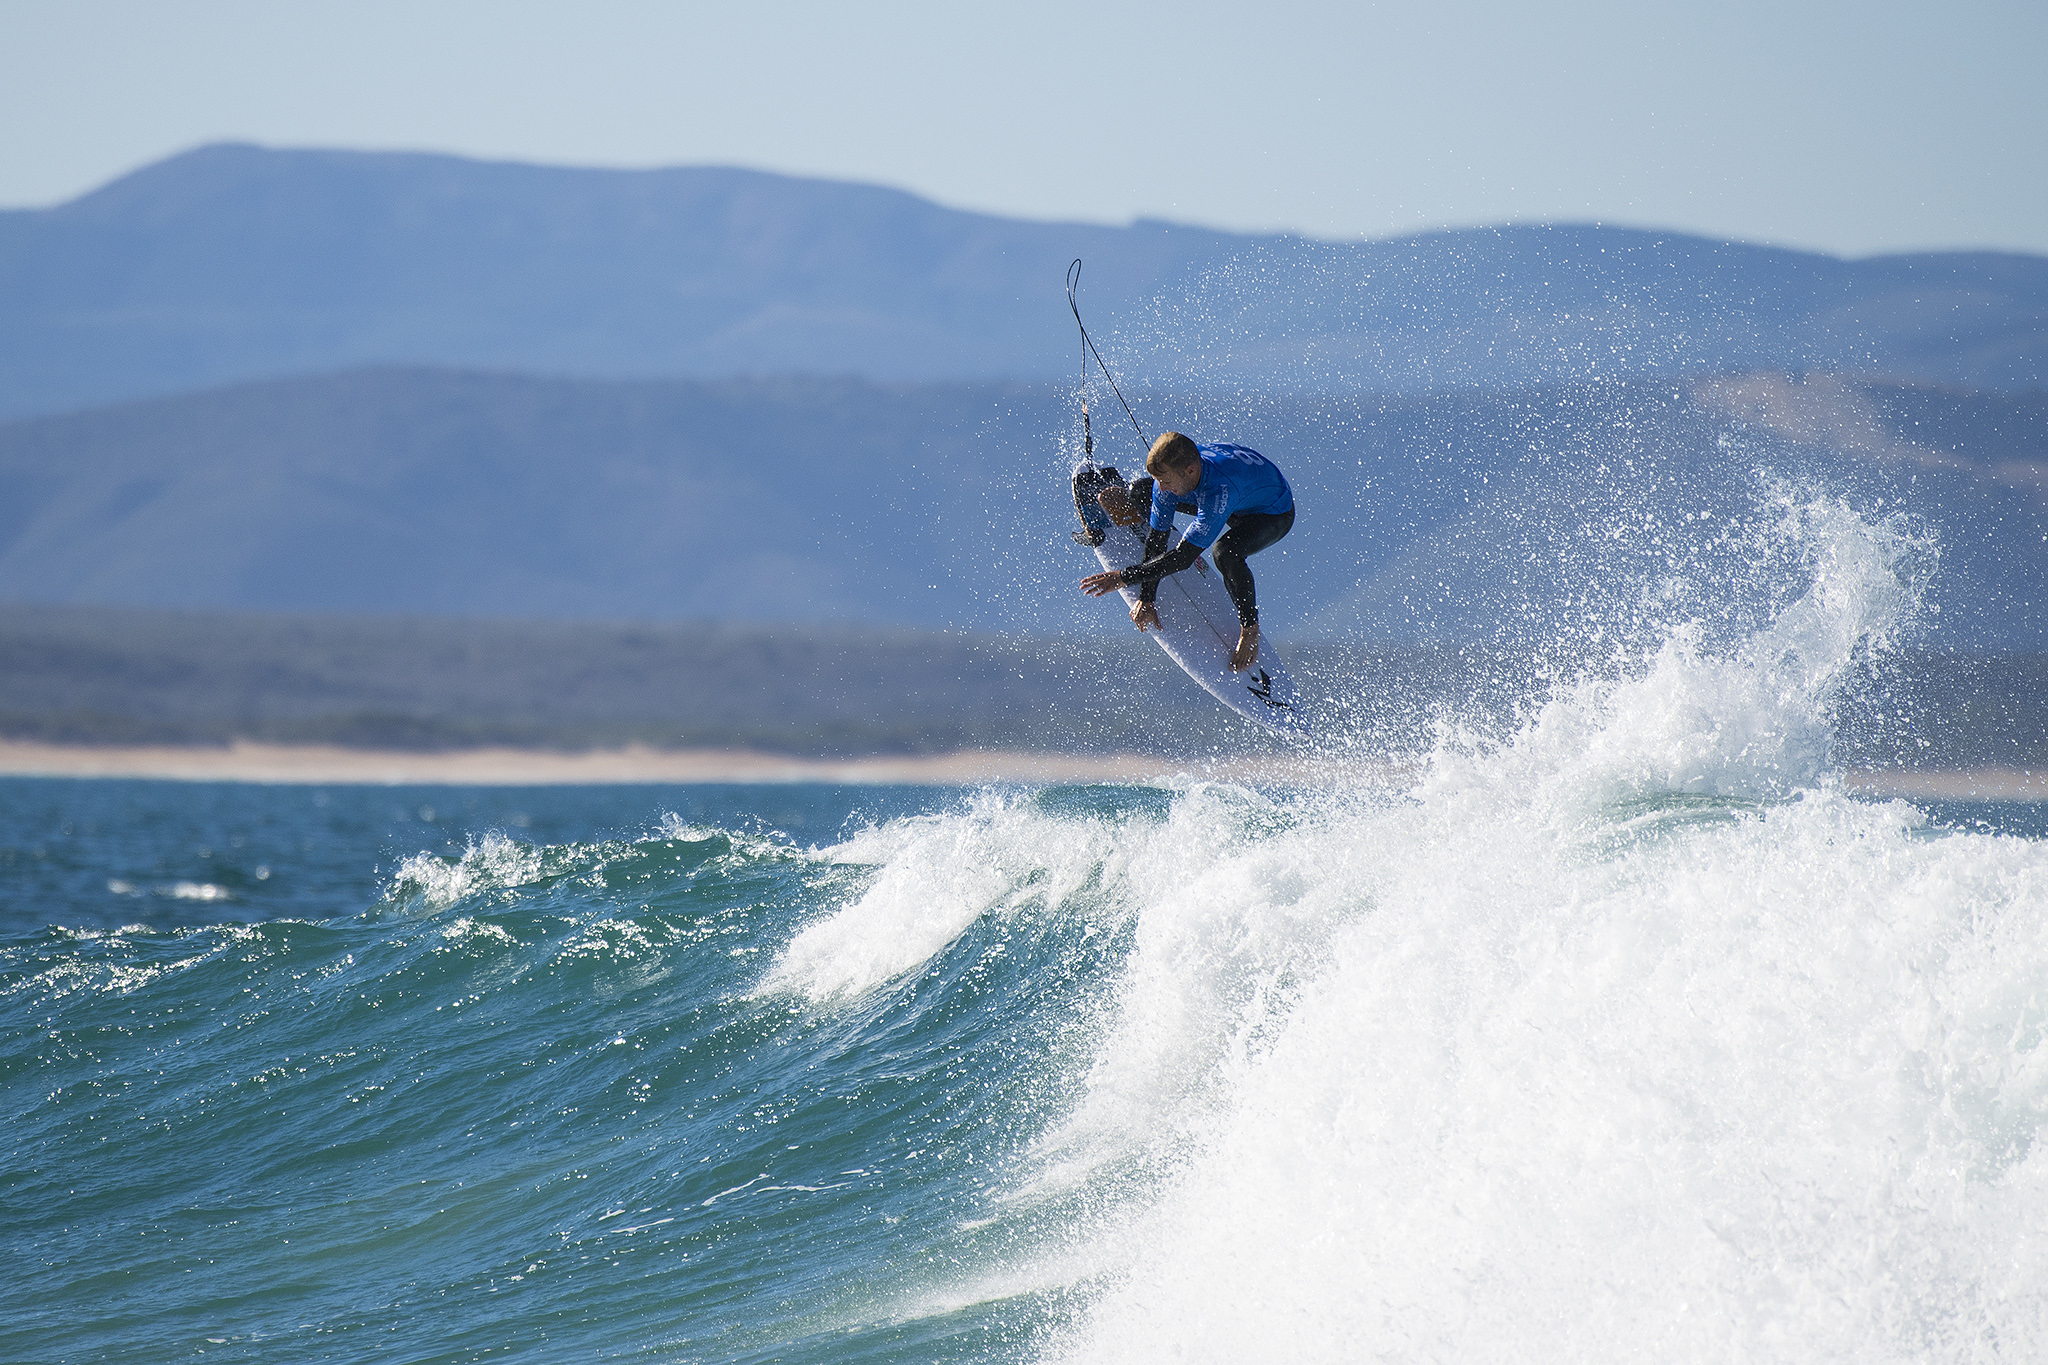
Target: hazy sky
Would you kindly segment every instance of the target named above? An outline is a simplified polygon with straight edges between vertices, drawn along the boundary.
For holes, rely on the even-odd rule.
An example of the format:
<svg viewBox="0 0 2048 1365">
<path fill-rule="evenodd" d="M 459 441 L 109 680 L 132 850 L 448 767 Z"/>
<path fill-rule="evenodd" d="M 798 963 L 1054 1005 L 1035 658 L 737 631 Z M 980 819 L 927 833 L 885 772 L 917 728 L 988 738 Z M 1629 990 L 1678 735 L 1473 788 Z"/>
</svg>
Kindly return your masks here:
<svg viewBox="0 0 2048 1365">
<path fill-rule="evenodd" d="M 951 205 L 1033 217 L 1123 222 L 1137 215 L 1347 238 L 1507 220 L 1588 220 L 1666 227 L 1857 254 L 1916 247 L 1989 246 L 2048 251 L 2048 0 L 1662 3 L 1359 3 L 697 4 L 435 0 L 0 0 L 0 205 L 52 204 L 177 150 L 224 138 L 287 146 L 432 149 L 496 158 L 593 165 L 732 164 L 901 186 Z"/>
</svg>

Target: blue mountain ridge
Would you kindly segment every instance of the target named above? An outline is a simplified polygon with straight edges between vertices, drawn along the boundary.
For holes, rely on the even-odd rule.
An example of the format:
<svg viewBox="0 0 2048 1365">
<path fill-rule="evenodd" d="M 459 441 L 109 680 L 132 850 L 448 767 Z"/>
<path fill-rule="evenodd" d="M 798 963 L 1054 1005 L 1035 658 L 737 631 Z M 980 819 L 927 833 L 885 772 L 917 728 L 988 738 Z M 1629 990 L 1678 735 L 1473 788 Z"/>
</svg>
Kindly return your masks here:
<svg viewBox="0 0 2048 1365">
<path fill-rule="evenodd" d="M 213 145 L 167 159 L 56 208 L 0 211 L 0 416 L 32 415 L 237 381 L 390 363 L 518 370 L 597 378 L 844 374 L 885 381 L 1050 380 L 1073 374 L 1079 354 L 1058 284 L 1069 259 L 1087 258 L 1083 303 L 1131 383 L 1178 391 L 1275 389 L 1409 394 L 1445 387 L 1526 387 L 1634 374 L 1815 370 L 2012 391 L 2043 386 L 2048 354 L 2048 257 L 1990 253 L 1931 253 L 1852 260 L 1665 232 L 1582 225 L 1492 227 L 1357 243 L 1232 233 L 1144 219 L 1125 227 L 1020 221 L 949 209 L 896 190 L 726 168 L 599 170 L 481 162 L 451 156 Z"/>
<path fill-rule="evenodd" d="M 601 620 L 851 622 L 1060 635 L 1129 627 L 1074 586 L 1093 558 L 1073 543 L 1064 479 L 1080 440 L 1074 395 L 1057 385 L 881 384 L 859 379 L 581 380 L 404 367 L 258 382 L 0 425 L 0 601 L 194 609 L 395 613 Z M 1941 546 L 1927 589 L 1929 647 L 2039 649 L 2048 644 L 2048 399 L 1811 376 L 1760 374 L 1396 396 L 1132 392 L 1147 421 L 1258 446 L 1288 470 L 1302 511 L 1294 533 L 1256 561 L 1263 613 L 1282 637 L 1518 649 L 1558 638 L 1568 620 L 1641 618 L 1641 602 L 1675 582 L 1759 584 L 1750 547 L 1726 528 L 1769 524 L 1771 497 L 1848 498 L 1873 519 L 1906 518 Z M 1690 608 L 1736 629 L 1771 606 L 1768 595 L 1702 597 Z M 1134 435 L 1106 423 L 1098 454 L 1133 467 L 1142 453 Z"/>
</svg>

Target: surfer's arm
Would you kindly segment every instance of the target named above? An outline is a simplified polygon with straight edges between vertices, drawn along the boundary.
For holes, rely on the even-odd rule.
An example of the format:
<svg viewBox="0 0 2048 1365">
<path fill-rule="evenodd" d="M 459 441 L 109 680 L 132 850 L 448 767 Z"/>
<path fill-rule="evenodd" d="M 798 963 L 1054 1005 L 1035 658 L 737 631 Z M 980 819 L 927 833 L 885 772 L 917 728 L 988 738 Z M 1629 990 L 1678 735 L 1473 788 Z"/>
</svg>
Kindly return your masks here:
<svg viewBox="0 0 2048 1365">
<path fill-rule="evenodd" d="M 1119 576 L 1124 584 L 1138 586 L 1140 601 L 1149 602 L 1155 600 L 1159 579 L 1190 567 L 1201 554 L 1203 548 L 1184 539 L 1170 551 L 1165 548 L 1172 532 L 1153 526 L 1148 535 L 1145 547 L 1146 558 L 1143 563 L 1122 569 Z"/>
</svg>

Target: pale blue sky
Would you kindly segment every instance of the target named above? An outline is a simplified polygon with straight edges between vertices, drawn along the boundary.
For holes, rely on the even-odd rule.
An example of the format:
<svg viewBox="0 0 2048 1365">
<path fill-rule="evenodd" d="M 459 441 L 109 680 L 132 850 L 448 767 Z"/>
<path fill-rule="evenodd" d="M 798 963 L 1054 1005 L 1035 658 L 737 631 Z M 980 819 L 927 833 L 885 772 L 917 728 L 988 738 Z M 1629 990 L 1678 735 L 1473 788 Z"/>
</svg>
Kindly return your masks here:
<svg viewBox="0 0 2048 1365">
<path fill-rule="evenodd" d="M 1241 229 L 1286 228 L 1328 237 L 1383 236 L 1439 225 L 1579 219 L 1673 228 L 1855 254 L 1924 247 L 1989 246 L 2048 252 L 2048 2 L 1671 3 L 1123 4 L 697 4 L 435 0 L 0 0 L 0 205 L 52 204 L 163 155 L 221 138 L 288 146 L 433 149 L 487 157 L 588 165 L 732 164 L 896 185 L 953 205 L 1024 216 L 1122 223 L 1140 214 Z"/>
</svg>

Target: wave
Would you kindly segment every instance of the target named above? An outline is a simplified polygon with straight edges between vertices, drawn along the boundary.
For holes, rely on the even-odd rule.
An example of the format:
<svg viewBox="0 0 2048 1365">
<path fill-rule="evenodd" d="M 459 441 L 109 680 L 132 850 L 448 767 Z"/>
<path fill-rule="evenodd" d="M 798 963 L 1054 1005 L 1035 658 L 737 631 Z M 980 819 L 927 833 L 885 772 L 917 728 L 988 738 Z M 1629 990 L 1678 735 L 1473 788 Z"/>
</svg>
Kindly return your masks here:
<svg viewBox="0 0 2048 1365">
<path fill-rule="evenodd" d="M 1902 1360 L 2031 1358 L 2048 1345 L 2048 1159 L 2035 1140 L 2048 1116 L 2048 859 L 2040 842 L 1936 829 L 1912 806 L 1850 801 L 1829 768 L 1827 718 L 1835 689 L 1907 622 L 1916 602 L 1900 566 L 1919 546 L 1838 506 L 1806 505 L 1791 514 L 1813 547 L 1811 583 L 1756 634 L 1717 654 L 1684 622 L 1637 669 L 1561 687 L 1504 743 L 1459 736 L 1439 749 L 1407 799 L 1376 805 L 1306 798 L 1289 833 L 1186 873 L 1147 905 L 1119 996 L 1125 1015 L 1095 1061 L 1084 1111 L 1125 1074 L 1158 1075 L 1162 1033 L 1186 1048 L 1180 1071 L 1208 1070 L 1176 1117 L 1193 1133 L 1137 1219 L 1127 1205 L 1088 1233 L 1110 1288 L 1048 1351 L 1056 1359 L 1334 1360 L 1389 1353 L 1405 1358 Z M 1295 936 L 1291 988 L 1257 995 L 1228 1037 L 1201 1037 L 1152 996 L 1155 977 L 1187 982 L 1174 930 L 1205 911 L 1224 918 L 1220 939 L 1255 942 L 1278 903 L 1321 932 Z"/>
<path fill-rule="evenodd" d="M 1088 1009 L 1070 1087 L 1011 1174 L 1004 1205 L 1057 1213 L 1021 1283 L 1066 1285 L 1086 1306 L 1038 1339 L 1048 1359 L 1347 1360 L 1378 1353 L 1406 1358 L 1900 1360 L 2028 1359 L 2048 1346 L 2048 1157 L 2035 1141 L 2048 1117 L 2048 855 L 2040 842 L 1941 828 L 1909 804 L 1850 800 L 1830 763 L 1832 705 L 1911 624 L 1928 546 L 1906 526 L 1868 521 L 1836 502 L 1787 500 L 1776 533 L 1796 545 L 1805 580 L 1755 631 L 1713 648 L 1711 625 L 1675 610 L 1655 647 L 1557 687 L 1505 737 L 1448 732 L 1408 790 L 1261 792 L 1208 783 L 1170 784 L 1146 819 L 1101 812 L 1078 829 L 1024 798 L 882 829 L 846 847 L 880 869 L 866 893 L 803 929 L 769 974 L 820 1001 L 883 988 L 989 917 L 1065 905 L 1075 933 L 1119 932 L 1127 944 Z"/>
<path fill-rule="evenodd" d="M 1938 824 L 1912 805 L 1851 800 L 1834 773 L 1828 717 L 1912 621 L 1928 548 L 1906 527 L 1789 494 L 1756 539 L 1771 607 L 1735 629 L 1677 589 L 1645 598 L 1646 632 L 1615 636 L 1503 726 L 1450 717 L 1412 780 L 1256 786 L 1196 780 L 990 791 L 849 819 L 843 796 L 720 794 L 725 808 L 537 843 L 500 831 L 396 858 L 368 895 L 327 894 L 327 915 L 186 928 L 46 929 L 0 945 L 1 1066 L 18 1160 L 9 1203 L 58 1290 L 0 1335 L 7 1359 L 313 1356 L 364 1330 L 421 1357 L 491 1341 L 536 1359 L 637 1350 L 672 1359 L 1348 1360 L 1352 1358 L 2030 1360 L 2048 1345 L 2048 842 Z M 824 837 L 803 843 L 759 812 L 803 804 Z M 303 847 L 362 819 L 305 812 Z M 305 876 L 269 850 L 278 882 Z"/>
</svg>

